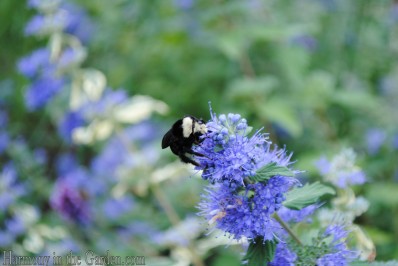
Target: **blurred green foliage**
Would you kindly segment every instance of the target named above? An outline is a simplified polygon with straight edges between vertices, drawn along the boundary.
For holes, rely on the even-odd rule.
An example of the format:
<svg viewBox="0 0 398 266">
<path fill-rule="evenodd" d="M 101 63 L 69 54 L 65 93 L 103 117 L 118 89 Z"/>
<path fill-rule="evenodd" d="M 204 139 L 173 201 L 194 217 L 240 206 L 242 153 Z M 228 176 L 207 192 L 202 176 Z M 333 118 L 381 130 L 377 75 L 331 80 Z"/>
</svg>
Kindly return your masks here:
<svg viewBox="0 0 398 266">
<path fill-rule="evenodd" d="M 305 0 L 301 1 L 285 0 L 275 1 L 195 0 L 142 0 L 86 1 L 80 0 L 76 3 L 85 7 L 97 26 L 89 47 L 90 53 L 85 65 L 97 68 L 106 74 L 109 86 L 125 88 L 130 94 L 146 94 L 165 102 L 172 108 L 166 121 L 171 122 L 188 113 L 208 120 L 208 100 L 216 113 L 229 112 L 241 113 L 255 127 L 263 126 L 274 142 L 294 152 L 295 167 L 306 171 L 305 178 L 316 180 L 317 176 L 313 162 L 323 154 L 332 155 L 345 146 L 353 147 L 359 154 L 360 164 L 368 175 L 369 183 L 359 190 L 371 203 L 370 210 L 356 222 L 364 226 L 377 245 L 377 258 L 381 260 L 398 258 L 398 163 L 397 145 L 393 141 L 398 135 L 398 4 L 390 0 Z M 42 45 L 41 41 L 24 37 L 23 28 L 33 11 L 26 9 L 24 1 L 2 0 L 0 4 L 0 33 L 2 41 L 0 73 L 2 82 L 6 79 L 12 80 L 19 93 L 14 94 L 15 112 L 10 114 L 14 121 L 24 122 L 22 93 L 24 81 L 15 71 L 16 60 L 34 48 Z M 368 153 L 366 133 L 370 128 L 378 128 L 384 131 L 387 137 L 375 154 Z M 224 256 L 214 258 L 214 265 L 225 265 L 237 260 L 234 253 L 220 249 Z M 177 208 L 186 208 L 176 203 Z"/>
</svg>

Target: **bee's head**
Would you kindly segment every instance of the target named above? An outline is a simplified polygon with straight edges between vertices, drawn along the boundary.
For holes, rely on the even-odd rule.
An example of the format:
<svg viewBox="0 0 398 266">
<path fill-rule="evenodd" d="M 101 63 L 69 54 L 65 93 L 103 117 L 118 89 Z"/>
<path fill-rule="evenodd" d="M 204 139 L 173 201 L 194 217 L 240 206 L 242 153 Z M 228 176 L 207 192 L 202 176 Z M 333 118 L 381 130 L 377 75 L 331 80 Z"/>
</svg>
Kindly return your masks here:
<svg viewBox="0 0 398 266">
<path fill-rule="evenodd" d="M 197 119 L 194 127 L 193 133 L 205 134 L 207 133 L 207 129 L 205 121 L 202 119 Z"/>
</svg>

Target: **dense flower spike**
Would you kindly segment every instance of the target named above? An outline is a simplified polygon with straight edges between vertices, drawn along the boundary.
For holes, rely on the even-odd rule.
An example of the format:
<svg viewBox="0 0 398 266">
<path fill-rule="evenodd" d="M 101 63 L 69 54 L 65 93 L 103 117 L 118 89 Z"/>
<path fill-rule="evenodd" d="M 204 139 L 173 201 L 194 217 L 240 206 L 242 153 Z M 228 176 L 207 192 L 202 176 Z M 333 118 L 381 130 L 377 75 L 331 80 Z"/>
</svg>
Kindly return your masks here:
<svg viewBox="0 0 398 266">
<path fill-rule="evenodd" d="M 323 235 L 326 239 L 333 238 L 329 242 L 329 247 L 330 251 L 326 254 L 318 259 L 316 263 L 320 266 L 337 265 L 344 266 L 358 257 L 358 253 L 354 251 L 349 250 L 345 242 L 346 236 L 347 238 L 348 233 L 343 226 L 339 225 L 329 225 L 326 229 Z"/>
<path fill-rule="evenodd" d="M 271 240 L 282 232 L 281 227 L 272 217 L 273 213 L 281 208 L 284 198 L 284 193 L 290 188 L 293 183 L 292 179 L 278 176 L 270 179 L 266 184 L 261 182 L 247 185 L 243 190 L 231 188 L 223 184 L 216 185 L 214 189 L 208 189 L 207 194 L 202 196 L 202 201 L 199 206 L 202 215 L 208 219 L 210 225 L 214 223 L 216 227 L 230 234 L 234 238 L 238 240 L 244 237 L 251 239 L 261 236 L 266 240 Z"/>
<path fill-rule="evenodd" d="M 223 182 L 231 183 L 231 185 L 243 185 L 246 178 L 250 176 L 254 176 L 259 168 L 269 163 L 275 162 L 277 164 L 283 166 L 288 166 L 291 155 L 286 155 L 285 150 L 271 149 L 271 144 L 267 140 L 267 135 L 258 131 L 250 137 L 246 136 L 250 133 L 251 129 L 247 124 L 247 121 L 238 114 L 221 115 L 218 117 L 212 113 L 212 118 L 207 124 L 209 132 L 204 138 L 203 142 L 195 150 L 205 156 L 196 158 L 199 161 L 200 165 L 197 169 L 203 170 L 202 178 L 212 183 Z"/>
<path fill-rule="evenodd" d="M 221 115 L 217 118 L 212 112 L 212 119 L 207 124 L 209 132 L 196 150 L 205 156 L 196 158 L 201 164 L 198 168 L 203 170 L 202 178 L 215 185 L 207 189 L 207 194 L 202 196 L 202 200 L 199 206 L 202 215 L 208 220 L 209 224 L 215 224 L 216 228 L 223 230 L 239 241 L 243 236 L 252 240 L 259 236 L 266 240 L 272 240 L 282 232 L 280 224 L 272 218 L 273 214 L 280 209 L 285 198 L 284 194 L 298 181 L 294 178 L 277 175 L 273 176 L 265 182 L 254 183 L 246 178 L 255 175 L 257 170 L 261 167 L 270 163 L 274 163 L 281 166 L 289 165 L 290 155 L 286 155 L 285 150 L 271 149 L 270 144 L 266 139 L 266 135 L 258 131 L 250 137 L 246 136 L 250 131 L 245 119 L 242 119 L 240 115 L 236 114 Z"/>
<path fill-rule="evenodd" d="M 294 266 L 297 258 L 297 256 L 294 252 L 289 249 L 287 244 L 285 242 L 281 242 L 277 244 L 274 260 L 267 265 L 272 266 L 282 266 L 280 265 L 287 266 Z"/>
</svg>

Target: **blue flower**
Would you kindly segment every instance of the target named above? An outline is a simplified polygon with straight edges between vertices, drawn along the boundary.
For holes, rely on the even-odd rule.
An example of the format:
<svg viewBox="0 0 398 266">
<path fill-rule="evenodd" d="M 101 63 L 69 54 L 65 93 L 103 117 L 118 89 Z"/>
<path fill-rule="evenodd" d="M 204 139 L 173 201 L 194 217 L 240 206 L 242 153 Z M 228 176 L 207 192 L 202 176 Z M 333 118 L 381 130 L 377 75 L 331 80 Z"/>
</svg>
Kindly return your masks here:
<svg viewBox="0 0 398 266">
<path fill-rule="evenodd" d="M 275 254 L 275 256 L 272 262 L 268 263 L 269 266 L 294 266 L 297 258 L 297 256 L 293 251 L 289 250 L 288 245 L 284 242 L 279 242 L 276 247 Z"/>
<path fill-rule="evenodd" d="M 20 197 L 26 194 L 26 189 L 24 185 L 19 181 L 17 177 L 17 173 L 13 163 L 10 162 L 3 166 L 2 172 L 0 174 L 0 211 L 4 211 L 13 203 Z"/>
<path fill-rule="evenodd" d="M 18 61 L 18 68 L 19 72 L 28 78 L 34 78 L 39 72 L 45 68 L 48 68 L 50 65 L 50 51 L 46 48 L 41 48 L 39 49 L 34 51 L 29 55 L 22 58 Z"/>
<path fill-rule="evenodd" d="M 225 182 L 234 183 L 238 185 L 244 185 L 244 181 L 246 177 L 254 175 L 256 170 L 265 164 L 264 159 L 266 155 L 266 150 L 263 145 L 267 144 L 265 135 L 258 131 L 250 138 L 246 136 L 250 130 L 245 119 L 241 119 L 241 115 L 235 114 L 221 115 L 217 118 L 213 113 L 212 118 L 207 124 L 209 132 L 204 138 L 200 146 L 195 147 L 196 151 L 204 155 L 203 157 L 198 157 L 197 159 L 200 165 L 197 169 L 203 170 L 202 177 L 212 183 L 221 182 Z"/>
<path fill-rule="evenodd" d="M 8 133 L 5 131 L 0 131 L 0 155 L 3 154 L 3 153 L 7 148 L 10 140 L 9 137 Z"/>
<path fill-rule="evenodd" d="M 76 36 L 78 39 L 84 43 L 88 43 L 90 40 L 95 29 L 94 24 L 87 15 L 86 11 L 81 7 L 70 2 L 66 2 L 61 5 L 62 9 L 68 13 L 68 20 L 65 27 L 64 31 L 69 34 Z"/>
<path fill-rule="evenodd" d="M 217 184 L 213 189 L 209 188 L 206 195 L 202 195 L 202 200 L 199 205 L 200 214 L 206 218 L 210 224 L 215 223 L 216 227 L 232 235 L 233 238 L 238 239 L 245 237 L 249 239 L 254 239 L 260 235 L 265 240 L 271 240 L 275 237 L 284 233 L 279 223 L 272 218 L 272 214 L 279 210 L 282 206 L 282 203 L 285 199 L 284 193 L 288 191 L 296 181 L 294 179 L 281 176 L 276 176 L 269 179 L 267 183 L 260 182 L 253 184 L 248 184 L 244 189 L 240 188 L 236 189 L 224 184 Z"/>
<path fill-rule="evenodd" d="M 283 206 L 282 207 L 278 212 L 278 214 L 283 221 L 296 223 L 304 221 L 309 222 L 313 221 L 312 220 L 309 216 L 311 216 L 319 207 L 318 203 L 313 205 L 310 205 L 300 210 L 295 210 L 289 209 Z"/>
<path fill-rule="evenodd" d="M 10 232 L 6 231 L 0 230 L 0 247 L 8 247 L 14 242 L 15 238 Z"/>
<path fill-rule="evenodd" d="M 42 148 L 38 148 L 33 151 L 34 155 L 35 158 L 37 163 L 43 165 L 47 162 L 48 158 L 46 150 Z"/>
<path fill-rule="evenodd" d="M 123 197 L 116 199 L 113 198 L 109 199 L 104 203 L 103 208 L 105 217 L 106 217 L 112 220 L 115 220 L 132 210 L 133 206 L 134 208 L 134 203 L 133 199 L 129 196 L 123 196 Z"/>
<path fill-rule="evenodd" d="M 325 175 L 329 173 L 331 170 L 331 164 L 327 159 L 325 156 L 322 156 L 315 164 L 321 174 L 321 175 Z"/>
<path fill-rule="evenodd" d="M 73 171 L 74 169 L 78 168 L 78 163 L 74 155 L 73 155 L 69 153 L 64 153 L 66 154 L 61 154 L 57 159 L 56 164 L 56 168 L 58 176 L 65 176 L 69 173 Z"/>
<path fill-rule="evenodd" d="M 386 139 L 386 133 L 381 129 L 375 128 L 371 128 L 373 129 L 368 130 L 366 134 L 366 141 L 369 154 L 374 155 L 377 153 L 385 141 Z"/>
<path fill-rule="evenodd" d="M 194 3 L 194 0 L 174 0 L 174 4 L 179 8 L 183 10 L 188 10 L 192 8 Z"/>
<path fill-rule="evenodd" d="M 30 85 L 25 93 L 25 101 L 29 110 L 35 110 L 45 105 L 49 101 L 64 87 L 65 83 L 65 79 L 51 76 L 43 76 L 36 80 Z"/>
<path fill-rule="evenodd" d="M 53 192 L 50 201 L 52 208 L 59 212 L 61 216 L 68 220 L 75 222 L 79 224 L 86 225 L 91 222 L 91 217 L 90 213 L 91 211 L 89 203 L 87 199 L 83 190 L 71 182 L 67 179 L 63 178 L 63 179 L 57 181 Z"/>
<path fill-rule="evenodd" d="M 329 225 L 326 229 L 323 235 L 328 242 L 328 245 L 330 249 L 329 253 L 324 255 L 317 260 L 317 265 L 322 266 L 326 266 L 339 265 L 343 266 L 348 265 L 348 263 L 354 260 L 358 257 L 359 253 L 348 249 L 347 244 L 346 246 L 345 240 L 347 237 L 348 233 L 342 225 Z"/>
<path fill-rule="evenodd" d="M 41 35 L 51 34 L 51 33 L 63 31 L 68 24 L 70 18 L 70 14 L 64 11 L 59 9 L 52 13 L 47 15 L 35 15 L 27 24 L 25 28 L 25 33 L 27 36 L 36 35 L 40 36 Z"/>
<path fill-rule="evenodd" d="M 72 141 L 72 134 L 74 129 L 83 126 L 85 123 L 84 119 L 79 111 L 71 111 L 69 113 L 68 111 L 60 121 L 58 125 L 58 131 L 60 135 L 67 143 L 71 143 Z"/>
<path fill-rule="evenodd" d="M 8 232 L 9 232 L 15 236 L 17 236 L 25 232 L 26 228 L 24 223 L 20 217 L 15 216 L 10 219 L 6 220 L 5 223 Z"/>
<path fill-rule="evenodd" d="M 316 162 L 316 166 L 325 180 L 330 182 L 336 186 L 340 188 L 345 188 L 351 185 L 358 185 L 362 184 L 366 182 L 366 177 L 364 172 L 355 164 L 356 156 L 355 152 L 351 149 L 343 149 L 340 153 L 333 157 L 331 161 L 327 160 L 324 156 Z"/>
</svg>

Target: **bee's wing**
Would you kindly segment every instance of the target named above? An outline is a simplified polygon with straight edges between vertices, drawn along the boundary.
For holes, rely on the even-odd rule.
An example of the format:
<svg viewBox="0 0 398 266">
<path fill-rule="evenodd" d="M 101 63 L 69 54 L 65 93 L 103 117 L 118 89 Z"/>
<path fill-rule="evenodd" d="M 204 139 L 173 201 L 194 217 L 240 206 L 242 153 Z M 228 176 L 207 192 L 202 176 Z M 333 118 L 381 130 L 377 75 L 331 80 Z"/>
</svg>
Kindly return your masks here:
<svg viewBox="0 0 398 266">
<path fill-rule="evenodd" d="M 172 129 L 171 129 L 163 136 L 162 143 L 162 149 L 164 149 L 170 146 L 171 142 L 172 142 L 173 136 Z"/>
</svg>

